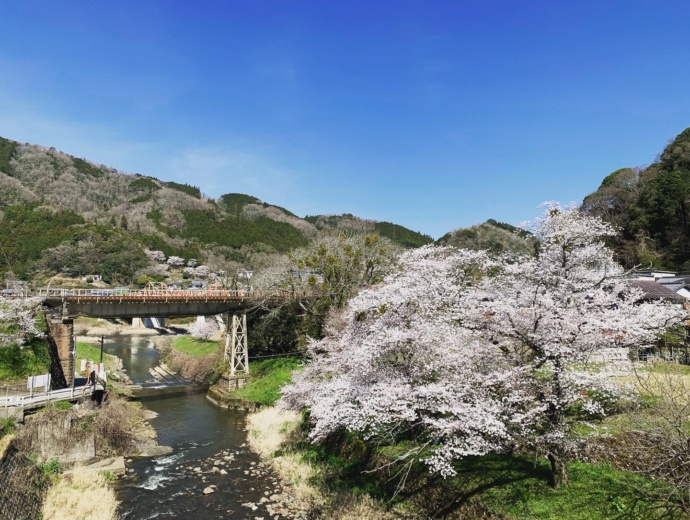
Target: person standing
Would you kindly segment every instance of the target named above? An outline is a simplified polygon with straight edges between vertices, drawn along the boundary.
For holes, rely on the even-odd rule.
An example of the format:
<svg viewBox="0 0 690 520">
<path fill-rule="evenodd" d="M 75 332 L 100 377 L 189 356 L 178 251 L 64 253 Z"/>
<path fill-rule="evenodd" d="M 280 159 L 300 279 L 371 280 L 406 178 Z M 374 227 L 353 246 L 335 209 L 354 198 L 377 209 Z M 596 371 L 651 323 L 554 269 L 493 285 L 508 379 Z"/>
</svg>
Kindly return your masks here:
<svg viewBox="0 0 690 520">
<path fill-rule="evenodd" d="M 91 368 L 91 363 L 87 361 L 85 369 L 86 377 L 86 381 L 81 394 L 83 396 L 85 395 L 85 391 L 87 387 L 91 387 L 91 392 L 92 394 L 95 387 L 96 381 L 96 376 L 95 372 Z"/>
</svg>

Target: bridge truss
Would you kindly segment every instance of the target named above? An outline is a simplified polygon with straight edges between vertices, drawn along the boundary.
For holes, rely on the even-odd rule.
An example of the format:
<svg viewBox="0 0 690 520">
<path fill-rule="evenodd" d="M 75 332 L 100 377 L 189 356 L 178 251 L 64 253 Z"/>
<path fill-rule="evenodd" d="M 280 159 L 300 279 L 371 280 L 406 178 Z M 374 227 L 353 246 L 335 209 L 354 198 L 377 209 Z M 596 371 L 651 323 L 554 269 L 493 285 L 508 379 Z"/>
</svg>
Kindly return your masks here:
<svg viewBox="0 0 690 520">
<path fill-rule="evenodd" d="M 236 314 L 232 315 L 231 321 L 228 313 L 228 328 L 226 336 L 225 351 L 225 360 L 230 363 L 230 377 L 245 376 L 249 376 L 248 353 L 246 314 L 242 314 L 241 317 Z"/>
</svg>

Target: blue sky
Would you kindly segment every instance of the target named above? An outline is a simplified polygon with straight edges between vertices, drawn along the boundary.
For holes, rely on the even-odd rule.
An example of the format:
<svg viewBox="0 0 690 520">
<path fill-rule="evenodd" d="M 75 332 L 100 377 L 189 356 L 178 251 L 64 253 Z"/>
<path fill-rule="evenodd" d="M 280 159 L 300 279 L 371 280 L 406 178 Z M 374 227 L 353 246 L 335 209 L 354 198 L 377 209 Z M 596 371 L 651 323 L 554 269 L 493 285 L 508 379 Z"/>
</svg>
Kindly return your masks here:
<svg viewBox="0 0 690 520">
<path fill-rule="evenodd" d="M 434 236 L 491 218 L 515 224 L 533 218 L 544 200 L 577 201 L 596 189 L 605 175 L 620 167 L 650 164 L 670 139 L 690 125 L 689 2 L 683 1 L 404 1 L 178 1 L 166 0 L 91 2 L 22 0 L 0 2 L 0 137 L 49 146 L 133 173 L 193 184 L 212 197 L 231 192 L 248 193 L 301 215 L 349 212 L 365 218 L 391 221 Z"/>
</svg>

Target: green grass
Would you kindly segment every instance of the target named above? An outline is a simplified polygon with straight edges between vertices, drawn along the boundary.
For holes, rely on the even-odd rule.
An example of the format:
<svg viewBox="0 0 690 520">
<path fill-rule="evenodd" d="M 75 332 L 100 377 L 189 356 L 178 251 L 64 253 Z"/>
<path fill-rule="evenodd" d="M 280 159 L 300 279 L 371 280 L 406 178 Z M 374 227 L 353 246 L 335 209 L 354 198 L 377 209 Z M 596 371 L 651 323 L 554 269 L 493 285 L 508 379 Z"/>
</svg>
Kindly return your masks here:
<svg viewBox="0 0 690 520">
<path fill-rule="evenodd" d="M 482 501 L 490 508 L 517 520 L 528 519 L 558 520 L 623 519 L 644 519 L 656 517 L 654 504 L 644 496 L 646 492 L 661 492 L 661 485 L 635 475 L 613 469 L 606 465 L 594 465 L 577 462 L 568 464 L 570 483 L 555 490 L 548 486 L 549 466 L 545 459 L 529 460 L 520 458 L 491 456 L 469 461 L 462 465 L 460 472 L 473 481 L 476 489 L 480 489 Z"/>
<path fill-rule="evenodd" d="M 189 336 L 181 336 L 174 339 L 173 344 L 173 348 L 177 350 L 193 357 L 204 357 L 218 352 L 221 348 L 220 342 L 200 339 Z"/>
<path fill-rule="evenodd" d="M 249 384 L 231 393 L 231 395 L 238 398 L 244 399 L 262 404 L 272 404 L 276 402 L 280 396 L 280 388 L 290 382 L 293 371 L 299 369 L 302 365 L 301 358 L 293 357 L 279 357 L 258 361 L 251 361 L 249 364 L 249 371 L 252 379 Z"/>
<path fill-rule="evenodd" d="M 657 509 L 666 497 L 664 484 L 652 481 L 630 473 L 616 470 L 607 465 L 576 462 L 568 464 L 570 483 L 557 489 L 549 487 L 550 467 L 546 459 L 495 454 L 467 458 L 456 463 L 457 476 L 445 479 L 428 475 L 428 466 L 421 462 L 414 462 L 403 491 L 396 495 L 395 490 L 401 476 L 393 469 L 373 471 L 416 446 L 413 441 L 405 441 L 395 446 L 379 446 L 359 440 L 352 434 L 340 433 L 328 438 L 328 442 L 317 444 L 298 442 L 288 449 L 302 454 L 303 459 L 318 466 L 322 470 L 315 484 L 326 489 L 368 494 L 394 506 L 399 510 L 415 511 L 420 517 L 441 518 L 455 518 L 459 511 L 465 512 L 458 517 L 467 518 L 467 505 L 481 503 L 482 509 L 510 520 L 587 520 L 596 519 L 643 520 L 662 517 Z M 663 518 L 683 518 L 670 515 Z"/>
<path fill-rule="evenodd" d="M 32 375 L 47 374 L 50 370 L 50 356 L 48 344 L 44 339 L 33 339 L 30 343 L 21 347 L 14 345 L 0 348 L 0 381 L 10 383 L 21 381 L 25 380 L 28 376 Z"/>
<path fill-rule="evenodd" d="M 100 345 L 97 346 L 85 343 L 77 343 L 76 356 L 77 364 L 75 368 L 79 370 L 80 366 L 78 360 L 83 359 L 97 363 L 101 362 L 100 361 L 101 352 Z M 119 366 L 115 356 L 103 353 L 103 360 L 107 371 L 113 370 Z"/>
</svg>

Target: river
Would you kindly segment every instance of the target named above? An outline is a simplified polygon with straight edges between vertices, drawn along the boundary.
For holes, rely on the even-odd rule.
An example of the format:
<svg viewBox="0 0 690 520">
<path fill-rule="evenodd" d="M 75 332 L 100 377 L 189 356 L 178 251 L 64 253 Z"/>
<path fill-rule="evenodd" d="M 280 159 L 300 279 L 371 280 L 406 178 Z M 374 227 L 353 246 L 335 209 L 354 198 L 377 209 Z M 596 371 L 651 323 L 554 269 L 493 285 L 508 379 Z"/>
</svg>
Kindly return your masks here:
<svg viewBox="0 0 690 520">
<path fill-rule="evenodd" d="M 280 492 L 280 485 L 276 477 L 261 462 L 259 457 L 247 448 L 244 412 L 230 411 L 213 406 L 205 397 L 205 393 L 180 393 L 148 397 L 142 400 L 143 407 L 159 414 L 150 422 L 158 433 L 158 443 L 173 447 L 174 453 L 166 457 L 133 459 L 126 466 L 134 471 L 118 481 L 117 488 L 121 517 L 128 520 L 181 518 L 186 519 L 235 519 L 273 517 L 266 509 L 266 497 Z M 122 358 L 125 369 L 134 383 L 145 383 L 154 381 L 148 370 L 158 364 L 159 354 L 148 338 L 115 336 L 109 338 L 104 347 L 105 352 Z M 214 492 L 205 495 L 204 490 L 215 485 Z"/>
</svg>

